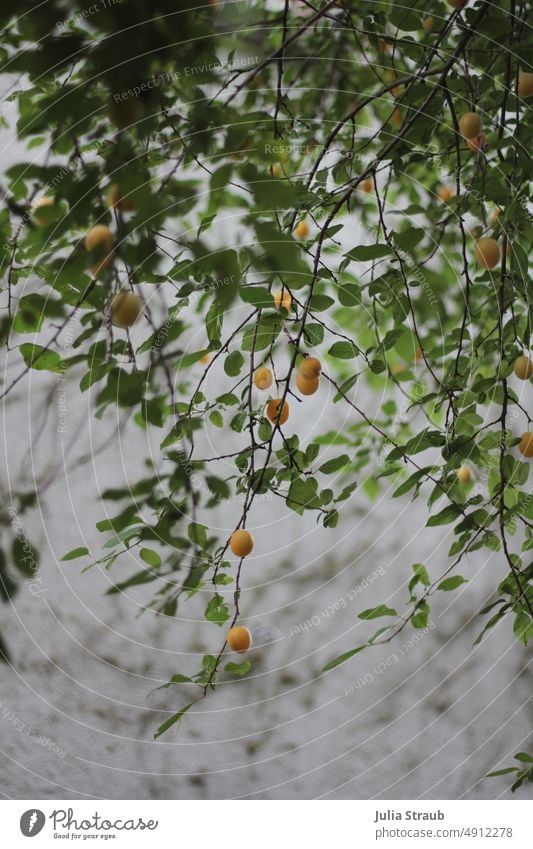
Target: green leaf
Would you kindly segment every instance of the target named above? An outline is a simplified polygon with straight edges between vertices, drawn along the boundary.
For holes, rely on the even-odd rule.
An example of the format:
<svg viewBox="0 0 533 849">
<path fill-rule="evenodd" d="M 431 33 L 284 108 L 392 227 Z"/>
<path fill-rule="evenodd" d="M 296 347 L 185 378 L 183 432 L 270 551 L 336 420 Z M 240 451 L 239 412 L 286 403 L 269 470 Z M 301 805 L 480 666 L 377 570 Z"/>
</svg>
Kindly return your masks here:
<svg viewBox="0 0 533 849">
<path fill-rule="evenodd" d="M 323 524 L 325 528 L 334 528 L 338 525 L 339 515 L 338 510 L 334 509 L 328 512 L 324 517 Z"/>
<path fill-rule="evenodd" d="M 142 560 L 146 563 L 154 568 L 159 568 L 162 562 L 161 558 L 158 553 L 151 549 L 145 548 L 141 548 L 139 553 Z"/>
<path fill-rule="evenodd" d="M 10 655 L 5 640 L 0 633 L 0 662 L 9 663 L 10 661 Z"/>
<path fill-rule="evenodd" d="M 519 768 L 513 767 L 504 768 L 499 770 L 488 773 L 485 777 L 495 777 L 504 775 L 517 772 Z"/>
<path fill-rule="evenodd" d="M 234 662 L 230 662 L 225 665 L 224 670 L 229 673 L 240 676 L 241 677 L 247 674 L 251 669 L 251 662 L 246 660 L 239 664 Z"/>
<path fill-rule="evenodd" d="M 364 644 L 341 655 L 329 662 L 323 667 L 323 671 L 328 671 L 340 665 L 348 660 L 366 648 L 367 648 L 367 644 Z"/>
<path fill-rule="evenodd" d="M 226 163 L 213 172 L 210 181 L 210 192 L 214 192 L 226 187 L 230 179 L 234 167 L 232 163 Z"/>
<path fill-rule="evenodd" d="M 242 345 L 242 349 L 246 351 L 261 351 L 272 346 L 275 340 L 281 331 L 283 324 L 282 320 L 278 314 L 264 314 L 257 322 L 247 326 L 243 334 Z"/>
<path fill-rule="evenodd" d="M 58 353 L 46 349 L 41 346 L 29 343 L 24 343 L 19 348 L 22 355 L 27 366 L 36 370 L 44 370 L 56 373 L 62 373 L 64 370 L 64 364 L 62 359 Z"/>
<path fill-rule="evenodd" d="M 444 591 L 451 591 L 457 588 L 468 581 L 463 576 L 457 575 L 458 576 L 453 576 L 444 580 L 438 585 L 437 589 Z"/>
<path fill-rule="evenodd" d="M 66 554 L 60 559 L 63 561 L 68 561 L 76 559 L 90 554 L 89 549 L 85 547 L 79 547 L 73 549 Z"/>
<path fill-rule="evenodd" d="M 385 616 L 399 616 L 396 610 L 389 607 L 384 604 L 381 604 L 373 608 L 370 608 L 365 610 L 359 614 L 359 618 L 363 620 L 369 620 Z"/>
<path fill-rule="evenodd" d="M 239 295 L 241 300 L 259 308 L 274 308 L 274 302 L 272 293 L 267 288 L 256 286 L 248 286 L 240 288 Z"/>
<path fill-rule="evenodd" d="M 337 457 L 327 461 L 319 467 L 319 471 L 325 474 L 330 474 L 334 473 L 340 469 L 347 466 L 351 463 L 350 457 L 346 454 L 344 454 Z"/>
<path fill-rule="evenodd" d="M 329 348 L 328 354 L 333 357 L 339 359 L 351 359 L 357 356 L 358 352 L 356 347 L 353 343 L 346 341 L 337 341 Z"/>
<path fill-rule="evenodd" d="M 13 329 L 19 333 L 37 333 L 41 328 L 44 321 L 47 316 L 59 317 L 63 315 L 63 306 L 58 302 L 37 293 L 34 293 L 20 298 L 17 311 L 13 323 Z"/>
<path fill-rule="evenodd" d="M 182 370 L 187 369 L 199 362 L 206 354 L 210 354 L 208 349 L 203 349 L 203 350 L 180 356 L 175 365 L 176 369 Z"/>
<path fill-rule="evenodd" d="M 218 625 L 222 626 L 230 617 L 229 609 L 221 596 L 216 594 L 208 603 L 204 612 L 205 619 Z"/>
<path fill-rule="evenodd" d="M 262 417 L 258 428 L 258 436 L 261 441 L 267 441 L 270 439 L 272 432 L 272 426 L 268 419 Z"/>
<path fill-rule="evenodd" d="M 324 338 L 324 328 L 320 324 L 314 323 L 308 323 L 306 322 L 304 330 L 304 336 L 306 344 L 310 347 L 316 347 L 320 345 Z"/>
<path fill-rule="evenodd" d="M 426 587 L 430 585 L 430 580 L 428 572 L 425 566 L 420 563 L 416 563 L 418 564 L 413 564 L 412 569 L 414 574 L 408 585 L 409 591 L 412 592 L 416 585 L 419 583 Z"/>
<path fill-rule="evenodd" d="M 411 618 L 411 622 L 414 628 L 418 629 L 422 629 L 426 627 L 428 623 L 428 619 L 430 610 L 429 606 L 425 600 L 419 602 L 414 613 L 412 614 Z"/>
<path fill-rule="evenodd" d="M 429 528 L 430 527 L 451 523 L 461 515 L 461 509 L 454 504 L 450 504 L 437 514 L 430 516 L 426 524 Z"/>
<path fill-rule="evenodd" d="M 224 420 L 222 415 L 220 411 L 215 410 L 210 413 L 209 419 L 211 423 L 218 428 L 222 428 L 224 425 Z"/>
<path fill-rule="evenodd" d="M 383 258 L 392 254 L 392 250 L 388 245 L 382 244 L 374 244 L 376 245 L 361 246 L 354 248 L 345 255 L 351 259 L 357 261 L 365 261 Z"/>
<path fill-rule="evenodd" d="M 194 704 L 194 702 L 189 704 L 178 712 L 174 714 L 168 719 L 160 725 L 154 734 L 154 739 L 156 739 L 166 732 L 170 728 L 175 724 L 180 722 L 183 717 L 187 712 Z"/>
<path fill-rule="evenodd" d="M 528 644 L 529 640 L 533 635 L 533 622 L 529 614 L 520 611 L 516 616 L 514 621 L 513 630 L 514 634 L 519 641 L 526 645 Z"/>
<path fill-rule="evenodd" d="M 207 545 L 207 529 L 205 525 L 199 523 L 191 522 L 188 527 L 188 535 L 190 540 L 201 548 L 205 548 Z"/>
<path fill-rule="evenodd" d="M 421 29 L 421 14 L 413 9 L 409 9 L 406 5 L 402 4 L 396 5 L 396 4 L 392 6 L 389 15 L 389 19 L 392 26 L 404 31 L 416 31 Z"/>
<path fill-rule="evenodd" d="M 286 503 L 288 507 L 298 513 L 302 514 L 305 509 L 311 509 L 321 507 L 321 502 L 317 495 L 318 486 L 317 481 L 312 478 L 303 479 L 298 477 L 291 484 L 287 496 Z"/>
<path fill-rule="evenodd" d="M 33 577 L 38 567 L 39 559 L 39 555 L 35 548 L 31 545 L 25 536 L 18 536 L 14 539 L 12 551 L 14 563 L 16 567 L 25 577 Z"/>
<path fill-rule="evenodd" d="M 149 583 L 157 579 L 159 576 L 155 573 L 146 570 L 142 570 L 123 582 L 114 585 L 109 589 L 107 590 L 106 595 L 111 595 L 119 593 L 131 587 Z"/>
<path fill-rule="evenodd" d="M 240 373 L 245 361 L 244 357 L 240 351 L 235 350 L 227 356 L 224 362 L 224 370 L 228 376 L 235 377 Z"/>
</svg>

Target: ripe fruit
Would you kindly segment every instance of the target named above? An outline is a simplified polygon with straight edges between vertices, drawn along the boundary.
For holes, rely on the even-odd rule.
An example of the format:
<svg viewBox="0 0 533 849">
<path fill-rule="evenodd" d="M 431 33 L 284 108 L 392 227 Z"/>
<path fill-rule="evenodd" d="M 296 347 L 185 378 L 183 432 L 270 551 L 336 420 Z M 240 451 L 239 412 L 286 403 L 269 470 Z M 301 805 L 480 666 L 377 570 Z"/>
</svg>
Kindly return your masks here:
<svg viewBox="0 0 533 849">
<path fill-rule="evenodd" d="M 240 529 L 233 532 L 230 541 L 230 548 L 234 555 L 240 558 L 245 557 L 251 553 L 254 547 L 254 539 L 251 533 L 245 529 Z"/>
<path fill-rule="evenodd" d="M 302 240 L 307 238 L 309 234 L 309 225 L 305 220 L 301 220 L 295 228 L 294 232 L 297 237 Z"/>
<path fill-rule="evenodd" d="M 205 365 L 209 364 L 211 358 L 209 353 L 206 353 L 206 354 L 202 356 L 198 362 L 203 365 Z"/>
<path fill-rule="evenodd" d="M 135 210 L 135 204 L 131 199 L 123 198 L 120 192 L 119 186 L 114 182 L 109 188 L 107 198 L 109 206 L 116 209 L 121 212 L 129 212 Z"/>
<path fill-rule="evenodd" d="M 462 136 L 466 139 L 471 139 L 476 138 L 481 135 L 482 129 L 482 123 L 481 118 L 477 113 L 469 112 L 462 116 L 459 122 L 459 129 Z"/>
<path fill-rule="evenodd" d="M 41 216 L 35 214 L 38 209 L 45 207 L 49 207 L 54 205 L 54 198 L 47 196 L 43 196 L 34 200 L 31 205 L 31 211 L 33 220 L 36 224 L 40 226 L 44 226 L 48 223 L 46 219 Z"/>
<path fill-rule="evenodd" d="M 530 378 L 533 374 L 533 363 L 529 357 L 525 356 L 520 356 L 515 360 L 514 367 L 514 375 L 521 380 L 526 380 Z"/>
<path fill-rule="evenodd" d="M 301 373 L 299 373 L 296 378 L 296 384 L 299 391 L 302 395 L 307 396 L 314 394 L 318 390 L 320 381 L 318 377 L 306 377 Z"/>
<path fill-rule="evenodd" d="M 456 9 L 460 9 L 464 8 L 467 4 L 468 0 L 447 0 L 448 4 L 452 7 Z"/>
<path fill-rule="evenodd" d="M 281 399 L 273 399 L 268 402 L 266 410 L 267 416 L 272 423 L 282 425 L 287 421 L 289 414 L 289 404 L 285 401 L 281 404 Z"/>
<path fill-rule="evenodd" d="M 393 111 L 393 112 L 391 116 L 391 123 L 396 126 L 397 126 L 401 125 L 402 121 L 402 117 L 401 110 L 397 108 Z"/>
<path fill-rule="evenodd" d="M 280 163 L 276 163 L 272 165 L 271 170 L 272 176 L 279 178 L 283 175 L 283 171 L 282 167 Z"/>
<path fill-rule="evenodd" d="M 518 83 L 517 92 L 520 97 L 530 97 L 533 93 L 533 73 L 529 73 L 524 71 L 519 71 Z"/>
<path fill-rule="evenodd" d="M 230 649 L 235 652 L 242 653 L 246 652 L 251 647 L 252 639 L 250 631 L 245 626 L 235 626 L 229 630 L 226 637 L 227 643 Z"/>
<path fill-rule="evenodd" d="M 91 266 L 91 271 L 95 277 L 99 272 L 107 267 L 112 263 L 114 258 L 113 249 L 114 238 L 110 229 L 105 225 L 96 225 L 87 232 L 85 239 L 85 247 L 88 252 L 94 252 L 97 259 L 97 262 Z"/>
<path fill-rule="evenodd" d="M 312 378 L 318 378 L 320 374 L 321 370 L 321 363 L 317 358 L 313 357 L 306 357 L 301 363 L 299 369 L 300 374 L 305 378 L 309 379 Z"/>
<path fill-rule="evenodd" d="M 112 323 L 117 327 L 122 328 L 129 328 L 135 323 L 142 309 L 142 304 L 140 298 L 135 294 L 129 291 L 121 291 L 114 296 L 110 305 L 110 310 Z"/>
<path fill-rule="evenodd" d="M 278 310 L 282 307 L 288 312 L 290 312 L 292 303 L 292 297 L 288 291 L 284 289 L 277 290 L 273 295 L 274 305 Z"/>
<path fill-rule="evenodd" d="M 499 263 L 501 256 L 501 252 L 500 247 L 497 241 L 491 238 L 481 238 L 476 242 L 475 254 L 478 264 L 487 269 L 493 268 Z"/>
<path fill-rule="evenodd" d="M 467 466 L 461 466 L 456 473 L 458 481 L 462 484 L 466 484 L 470 482 L 472 478 L 472 474 L 470 468 Z"/>
<path fill-rule="evenodd" d="M 446 203 L 453 197 L 453 190 L 448 186 L 443 186 L 438 190 L 438 195 L 441 200 Z"/>
<path fill-rule="evenodd" d="M 434 22 L 433 18 L 432 17 L 428 17 L 424 19 L 423 24 L 422 23 L 423 28 L 426 32 L 432 29 Z"/>
<path fill-rule="evenodd" d="M 491 217 L 492 221 L 497 222 L 499 219 L 502 212 L 502 208 L 496 207 L 492 212 Z"/>
<path fill-rule="evenodd" d="M 485 148 L 487 144 L 487 139 L 486 135 L 483 131 L 479 136 L 471 139 L 467 139 L 467 145 L 470 150 L 477 153 Z"/>
<path fill-rule="evenodd" d="M 272 385 L 273 381 L 273 375 L 270 369 L 265 367 L 261 367 L 255 370 L 254 377 L 254 383 L 257 388 L 261 390 L 266 390 Z"/>
<path fill-rule="evenodd" d="M 519 451 L 524 457 L 529 458 L 533 457 L 533 432 L 526 432 L 522 434 L 521 440 L 518 446 Z"/>
<path fill-rule="evenodd" d="M 366 193 L 372 193 L 374 189 L 374 185 L 372 180 L 370 179 L 365 179 L 361 184 L 361 190 L 365 192 Z"/>
</svg>

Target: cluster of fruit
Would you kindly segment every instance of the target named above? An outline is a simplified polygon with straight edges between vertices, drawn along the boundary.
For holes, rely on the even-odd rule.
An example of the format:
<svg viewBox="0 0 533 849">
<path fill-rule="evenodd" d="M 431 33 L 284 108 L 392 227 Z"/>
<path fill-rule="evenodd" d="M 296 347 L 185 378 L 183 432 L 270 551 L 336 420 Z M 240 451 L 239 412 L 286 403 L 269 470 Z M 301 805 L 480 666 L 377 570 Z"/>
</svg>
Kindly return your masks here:
<svg viewBox="0 0 533 849">
<path fill-rule="evenodd" d="M 300 364 L 296 378 L 296 385 L 301 395 L 308 396 L 313 394 L 319 389 L 321 366 L 320 361 L 314 357 L 305 357 Z M 284 399 L 275 398 L 268 401 L 266 408 L 266 415 L 272 424 L 281 425 L 285 423 L 289 417 L 290 409 L 288 402 Z M 272 385 L 274 380 L 272 371 L 268 367 L 261 366 L 254 373 L 254 384 L 260 390 L 268 390 Z"/>
<path fill-rule="evenodd" d="M 229 648 L 233 651 L 239 653 L 244 653 L 252 646 L 252 635 L 248 628 L 241 626 L 233 626 L 227 633 L 226 640 Z M 245 528 L 234 531 L 230 539 L 230 547 L 233 554 L 241 559 L 247 556 L 252 552 L 254 545 L 254 540 L 252 534 Z"/>
<path fill-rule="evenodd" d="M 90 268 L 92 274 L 95 278 L 103 271 L 111 266 L 114 261 L 114 245 L 115 241 L 113 233 L 107 225 L 99 224 L 93 226 L 86 234 L 84 243 L 86 251 L 91 255 L 92 263 Z M 113 297 L 109 307 L 112 323 L 118 328 L 130 328 L 138 318 L 142 310 L 142 302 L 138 295 L 128 290 L 122 290 Z M 119 187 L 113 183 L 109 188 L 107 200 L 110 207 L 122 213 L 135 211 L 135 205 L 132 200 L 122 196 Z M 48 222 L 48 218 L 38 211 L 55 205 L 54 198 L 46 195 L 38 198 L 31 204 L 31 212 L 34 223 L 40 226 L 45 226 Z"/>
<path fill-rule="evenodd" d="M 301 394 L 308 395 L 314 394 L 318 390 L 321 370 L 321 363 L 316 357 L 305 357 L 299 367 L 296 380 L 296 384 Z M 247 556 L 253 551 L 254 541 L 252 534 L 247 529 L 239 529 L 234 531 L 230 539 L 230 548 L 233 554 L 241 559 Z M 250 631 L 244 626 L 234 626 L 229 631 L 226 638 L 229 648 L 236 652 L 245 652 L 251 647 L 252 639 Z M 281 425 L 286 421 L 289 415 L 289 405 L 284 399 L 271 399 L 267 405 L 266 412 L 267 416 L 272 423 Z M 273 383 L 273 375 L 271 370 L 265 367 L 259 367 L 254 374 L 254 384 L 258 389 L 263 390 L 269 389 Z"/>
</svg>

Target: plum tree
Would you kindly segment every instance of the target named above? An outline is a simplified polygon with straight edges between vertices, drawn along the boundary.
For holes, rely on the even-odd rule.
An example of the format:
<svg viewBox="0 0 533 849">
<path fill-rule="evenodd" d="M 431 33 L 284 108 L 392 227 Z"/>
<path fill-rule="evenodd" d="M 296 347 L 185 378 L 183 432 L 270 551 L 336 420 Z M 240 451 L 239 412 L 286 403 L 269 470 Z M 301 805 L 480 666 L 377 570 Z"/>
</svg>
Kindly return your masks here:
<svg viewBox="0 0 533 849">
<path fill-rule="evenodd" d="M 527 381 L 531 375 L 531 277 L 530 143 L 532 127 L 531 11 L 526 3 L 475 1 L 389 3 L 213 3 L 164 0 L 143 3 L 105 3 L 98 14 L 85 15 L 82 0 L 21 4 L 6 0 L 0 5 L 6 86 L 21 77 L 2 116 L 20 143 L 1 178 L 0 249 L 4 286 L 0 330 L 6 364 L 2 396 L 7 402 L 33 371 L 54 390 L 59 373 L 70 384 L 70 405 L 94 403 L 95 428 L 112 410 L 151 445 L 145 464 L 126 488 L 105 487 L 104 546 L 89 562 L 104 566 L 118 593 L 131 584 L 147 595 L 146 608 L 185 636 L 188 601 L 204 599 L 205 654 L 183 656 L 191 703 L 216 695 L 225 643 L 218 628 L 240 628 L 239 599 L 251 573 L 240 562 L 254 549 L 248 526 L 275 500 L 292 520 L 296 540 L 302 514 L 336 545 L 368 493 L 384 511 L 388 498 L 403 499 L 415 525 L 450 538 L 449 561 L 406 565 L 394 586 L 409 588 L 402 599 L 363 607 L 357 646 L 344 637 L 325 668 L 361 663 L 361 651 L 391 643 L 408 629 L 425 629 L 433 606 L 460 581 L 461 562 L 490 556 L 495 606 L 482 626 L 507 628 L 524 647 L 533 637 L 533 506 L 528 459 L 533 457 Z M 6 528 L 0 559 L 0 587 L 12 596 L 13 575 L 27 576 L 10 528 Z M 29 511 L 39 496 L 39 484 L 13 494 L 14 503 Z M 173 713 L 157 732 L 167 731 L 185 715 L 166 690 Z M 39 423 L 40 408 L 32 393 L 29 424 Z M 473 604 L 484 610 L 485 601 L 471 582 Z M 84 544 L 65 556 L 89 558 Z M 119 574 L 135 559 L 138 567 L 129 578 Z M 130 326 L 144 312 L 132 335 L 114 331 Z M 213 56 L 235 57 L 223 69 Z M 61 26 L 67 5 L 72 12 L 68 28 Z M 289 599 L 293 578 L 283 575 Z M 246 675 L 253 657 L 236 673 Z M 210 654 L 214 634 L 220 651 Z"/>
</svg>

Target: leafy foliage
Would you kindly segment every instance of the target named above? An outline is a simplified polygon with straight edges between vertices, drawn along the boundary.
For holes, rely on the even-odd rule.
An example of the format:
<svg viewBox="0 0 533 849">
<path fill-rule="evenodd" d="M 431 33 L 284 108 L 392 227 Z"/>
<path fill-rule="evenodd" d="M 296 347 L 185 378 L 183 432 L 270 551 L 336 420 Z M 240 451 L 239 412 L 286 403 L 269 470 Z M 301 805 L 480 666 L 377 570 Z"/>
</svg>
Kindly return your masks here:
<svg viewBox="0 0 533 849">
<path fill-rule="evenodd" d="M 91 561 L 112 569 L 124 552 L 138 552 L 140 571 L 114 582 L 111 594 L 147 583 L 153 609 L 170 616 L 200 589 L 209 590 L 204 616 L 215 627 L 237 623 L 243 568 L 227 559 L 229 542 L 209 529 L 209 509 L 238 496 L 231 527 L 253 526 L 253 500 L 265 494 L 282 499 L 295 514 L 312 513 L 329 534 L 358 486 L 372 498 L 387 484 L 395 496 L 427 500 L 428 525 L 449 530 L 451 563 L 444 574 L 434 575 L 423 563 L 412 566 L 404 610 L 383 603 L 359 613 L 360 620 L 389 619 L 364 645 L 346 651 L 325 666 L 332 670 L 366 647 L 390 640 L 407 625 L 425 628 L 434 594 L 461 590 L 467 579 L 455 571 L 467 553 L 480 549 L 497 554 L 501 571 L 482 634 L 507 620 L 524 646 L 533 637 L 533 511 L 528 460 L 517 451 L 520 433 L 531 425 L 512 366 L 530 347 L 531 160 L 529 150 L 533 127 L 531 102 L 519 93 L 520 73 L 533 73 L 533 37 L 526 6 L 477 0 L 456 11 L 441 0 L 409 3 L 298 2 L 227 4 L 154 0 L 146 18 L 144 4 L 111 2 L 90 15 L 80 1 L 49 0 L 19 16 L 19 4 L 4 0 L 0 14 L 4 71 L 23 75 L 24 84 L 12 94 L 18 138 L 29 154 L 4 174 L 0 245 L 8 304 L 0 330 L 20 369 L 2 398 L 32 369 L 78 378 L 81 393 L 91 390 L 97 418 L 113 405 L 128 411 L 139 427 L 157 432 L 161 451 L 145 477 L 103 497 L 117 504 L 115 516 L 97 525 L 106 538 L 102 556 Z M 293 384 L 304 356 L 321 357 L 321 389 L 330 388 L 332 403 L 350 413 L 345 424 L 306 443 L 264 409 L 268 397 L 304 404 Z M 222 639 L 218 655 L 204 654 L 200 670 L 174 674 L 169 683 L 193 688 L 200 699 L 216 687 L 226 646 Z M 233 470 L 198 455 L 195 438 L 204 427 L 223 429 L 231 438 Z M 112 322 L 111 299 L 124 288 L 141 298 L 143 312 L 133 331 Z M 460 116 L 473 110 L 481 116 L 487 145 L 473 149 L 459 133 Z M 84 238 L 95 224 L 111 229 L 112 254 L 85 250 Z M 482 236 L 498 241 L 500 260 L 490 269 L 475 261 L 475 243 Z M 267 392 L 256 392 L 252 376 L 261 365 L 273 370 L 274 384 Z M 195 700 L 161 724 L 156 737 L 180 722 Z M 224 672 L 240 677 L 252 668 L 249 660 L 224 665 Z M 65 358 L 61 342 L 75 321 L 72 351 Z M 364 409 L 358 399 L 361 382 L 376 401 Z M 3 594 L 9 596 L 13 582 L 0 559 Z M 225 215 L 231 222 L 231 237 L 216 238 Z M 89 555 L 81 546 L 65 555 L 66 562 Z M 12 560 L 23 574 L 24 564 L 16 550 Z M 31 207 L 43 195 L 52 202 Z M 466 466 L 468 481 L 456 476 Z"/>
</svg>

